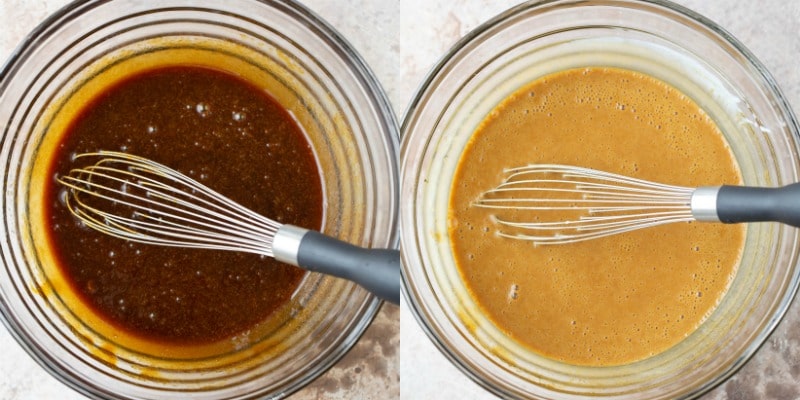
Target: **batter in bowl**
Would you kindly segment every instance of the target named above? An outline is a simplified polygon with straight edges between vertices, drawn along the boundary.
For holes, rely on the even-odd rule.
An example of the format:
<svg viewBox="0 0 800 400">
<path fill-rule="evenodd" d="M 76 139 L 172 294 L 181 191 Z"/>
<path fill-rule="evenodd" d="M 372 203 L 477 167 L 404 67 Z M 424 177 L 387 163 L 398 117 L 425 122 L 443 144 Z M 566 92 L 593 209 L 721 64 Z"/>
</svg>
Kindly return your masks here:
<svg viewBox="0 0 800 400">
<path fill-rule="evenodd" d="M 689 98 L 666 83 L 642 73 L 614 68 L 591 67 L 564 71 L 544 76 L 516 91 L 493 110 L 474 133 L 460 159 L 451 190 L 448 224 L 450 241 L 460 273 L 473 298 L 498 328 L 532 351 L 563 362 L 578 365 L 605 366 L 627 364 L 661 353 L 691 334 L 715 308 L 734 277 L 744 244 L 745 227 L 702 223 L 673 224 L 570 245 L 533 247 L 530 242 L 498 237 L 491 215 L 512 219 L 531 217 L 473 206 L 480 194 L 502 182 L 505 168 L 544 163 L 572 164 L 669 184 L 688 186 L 741 184 L 741 174 L 724 137 L 711 118 Z"/>
<path fill-rule="evenodd" d="M 162 162 L 217 190 L 242 205 L 282 222 L 320 230 L 323 214 L 323 193 L 318 168 L 311 148 L 302 131 L 288 111 L 263 90 L 227 71 L 187 65 L 155 68 L 126 77 L 90 101 L 75 116 L 53 156 L 49 176 L 59 177 L 92 161 L 74 155 L 105 150 L 123 151 Z M 304 270 L 253 254 L 141 245 L 88 229 L 65 207 L 66 189 L 52 178 L 46 187 L 47 221 L 50 249 L 77 297 L 118 332 L 157 343 L 165 348 L 199 346 L 220 341 L 235 349 L 240 340 L 287 306 L 305 274 Z"/>
</svg>

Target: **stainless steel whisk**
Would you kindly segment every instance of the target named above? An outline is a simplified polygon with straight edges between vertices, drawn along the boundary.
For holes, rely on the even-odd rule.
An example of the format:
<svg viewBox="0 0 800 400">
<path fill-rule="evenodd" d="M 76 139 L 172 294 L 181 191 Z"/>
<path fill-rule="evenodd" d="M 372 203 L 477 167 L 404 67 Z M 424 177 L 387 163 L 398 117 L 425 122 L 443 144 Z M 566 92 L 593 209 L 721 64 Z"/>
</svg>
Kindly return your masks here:
<svg viewBox="0 0 800 400">
<path fill-rule="evenodd" d="M 282 224 L 249 210 L 185 175 L 148 159 L 124 153 L 103 151 L 98 153 L 85 153 L 77 157 L 98 157 L 95 163 L 84 168 L 74 169 L 66 176 L 58 177 L 58 181 L 69 189 L 66 203 L 71 213 L 89 227 L 106 234 L 135 242 L 164 246 L 247 252 L 273 257 L 277 260 L 309 270 L 336 276 L 354 281 L 385 300 L 398 304 L 400 293 L 400 270 L 399 251 L 391 249 L 364 249 L 297 226 Z"/>
<path fill-rule="evenodd" d="M 669 223 L 693 221 L 704 221 L 730 223 L 774 221 L 798 227 L 800 223 L 800 182 L 777 188 L 730 186 L 706 186 L 694 188 L 666 185 L 592 169 L 566 165 L 542 164 L 509 169 L 505 180 L 497 187 L 484 193 L 474 204 L 475 206 L 516 212 L 516 219 L 520 215 L 533 220 L 518 220 L 493 217 L 502 228 L 512 231 L 499 230 L 498 235 L 512 238 L 531 241 L 535 244 L 563 244 L 583 241 Z M 563 220 L 564 213 L 575 216 Z"/>
</svg>

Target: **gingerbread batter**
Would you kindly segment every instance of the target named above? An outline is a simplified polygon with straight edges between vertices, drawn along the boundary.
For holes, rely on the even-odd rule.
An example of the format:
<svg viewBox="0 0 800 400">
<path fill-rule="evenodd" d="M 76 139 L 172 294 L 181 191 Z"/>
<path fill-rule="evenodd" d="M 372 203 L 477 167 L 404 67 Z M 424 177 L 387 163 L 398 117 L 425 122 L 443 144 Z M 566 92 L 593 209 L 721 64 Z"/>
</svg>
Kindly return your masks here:
<svg viewBox="0 0 800 400">
<path fill-rule="evenodd" d="M 502 216 L 502 211 L 477 207 L 472 204 L 483 192 L 501 183 L 504 168 L 540 163 L 572 164 L 670 184 L 688 186 L 741 184 L 741 177 L 735 160 L 717 126 L 696 103 L 671 86 L 650 76 L 628 70 L 595 67 L 563 71 L 543 77 L 516 91 L 488 115 L 471 139 L 461 158 L 451 190 L 449 223 L 449 235 L 461 275 L 476 302 L 501 330 L 535 352 L 571 364 L 601 366 L 625 364 L 641 360 L 667 350 L 697 329 L 722 298 L 735 274 L 744 243 L 745 229 L 741 226 L 704 223 L 679 223 L 570 245 L 534 247 L 530 242 L 498 237 L 490 215 Z"/>
</svg>

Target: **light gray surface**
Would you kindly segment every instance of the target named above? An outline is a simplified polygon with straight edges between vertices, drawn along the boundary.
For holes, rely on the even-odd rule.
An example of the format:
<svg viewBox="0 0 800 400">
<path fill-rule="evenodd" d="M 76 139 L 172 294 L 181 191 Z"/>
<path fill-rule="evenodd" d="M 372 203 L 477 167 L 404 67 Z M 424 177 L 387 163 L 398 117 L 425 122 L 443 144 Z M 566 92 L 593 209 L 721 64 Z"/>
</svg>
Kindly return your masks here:
<svg viewBox="0 0 800 400">
<path fill-rule="evenodd" d="M 427 72 L 456 40 L 481 23 L 518 2 L 509 0 L 357 0 L 353 1 L 307 0 L 306 4 L 328 21 L 358 50 L 383 84 L 399 118 Z M 416 399 L 489 399 L 494 398 L 447 362 L 421 330 L 406 306 L 398 308 L 394 306 L 385 306 L 362 340 L 337 366 L 293 398 L 298 399 Z M 800 110 L 800 0 L 709 0 L 682 0 L 678 2 L 714 20 L 745 44 L 771 71 L 797 114 Z M 800 399 L 800 306 L 795 302 L 776 332 L 744 369 L 707 396 L 703 400 Z M 84 399 L 50 376 L 30 359 L 4 329 L 0 329 L 0 399 Z M 28 2 L 20 0 L 0 0 L 0 59 L 5 60 L 10 52 L 37 23 L 66 2 L 62 0 Z"/>
</svg>

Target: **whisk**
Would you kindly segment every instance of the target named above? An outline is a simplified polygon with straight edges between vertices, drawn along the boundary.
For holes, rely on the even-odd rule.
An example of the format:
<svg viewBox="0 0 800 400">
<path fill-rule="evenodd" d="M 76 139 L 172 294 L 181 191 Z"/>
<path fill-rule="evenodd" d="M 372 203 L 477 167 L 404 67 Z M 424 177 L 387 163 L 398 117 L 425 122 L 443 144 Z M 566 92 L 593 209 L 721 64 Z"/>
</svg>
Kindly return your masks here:
<svg viewBox="0 0 800 400">
<path fill-rule="evenodd" d="M 279 261 L 306 269 L 347 279 L 357 283 L 382 299 L 398 304 L 400 293 L 399 251 L 391 249 L 369 249 L 361 248 L 304 228 L 280 223 L 258 214 L 240 205 L 181 173 L 148 159 L 119 152 L 102 151 L 77 156 L 99 158 L 96 162 L 86 167 L 72 170 L 68 175 L 59 177 L 58 181 L 69 189 L 66 203 L 71 213 L 87 226 L 103 233 L 135 242 L 165 246 L 245 252 L 269 256 Z"/>
<path fill-rule="evenodd" d="M 531 241 L 535 244 L 564 244 L 578 242 L 675 222 L 702 221 L 730 223 L 771 221 L 784 223 L 796 227 L 800 226 L 800 183 L 774 188 L 734 186 L 705 186 L 694 188 L 666 185 L 592 169 L 565 165 L 544 164 L 508 169 L 506 179 L 497 187 L 482 194 L 474 206 L 503 210 L 515 218 L 492 217 L 503 228 L 497 234 L 507 237 Z M 514 220 L 519 217 L 528 221 Z"/>
</svg>

